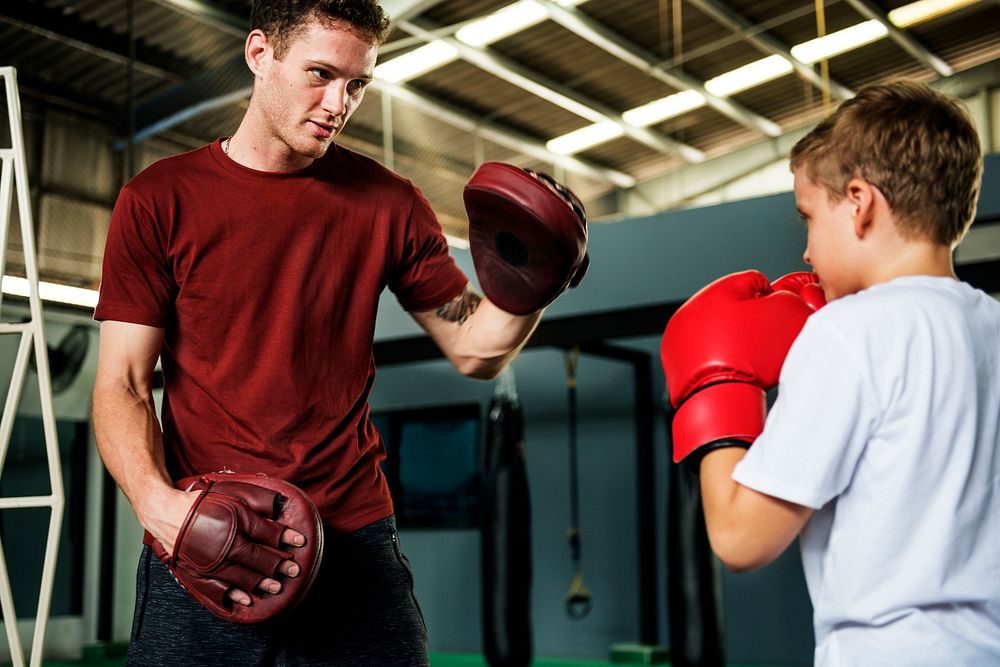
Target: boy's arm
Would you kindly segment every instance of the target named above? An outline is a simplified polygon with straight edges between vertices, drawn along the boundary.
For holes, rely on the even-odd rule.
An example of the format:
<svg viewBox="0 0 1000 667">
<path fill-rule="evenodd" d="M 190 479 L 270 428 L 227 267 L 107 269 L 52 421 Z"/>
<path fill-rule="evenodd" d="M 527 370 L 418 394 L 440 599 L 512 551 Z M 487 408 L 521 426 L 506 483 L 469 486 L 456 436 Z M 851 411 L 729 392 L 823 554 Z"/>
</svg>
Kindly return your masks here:
<svg viewBox="0 0 1000 667">
<path fill-rule="evenodd" d="M 786 354 L 813 310 L 823 305 L 814 274 L 794 273 L 770 283 L 764 275 L 751 270 L 722 277 L 694 295 L 672 316 L 662 338 L 661 356 L 674 413 L 671 426 L 674 461 L 699 465 L 704 512 L 713 552 L 732 570 L 745 571 L 771 563 L 792 541 L 811 515 L 811 510 L 755 491 L 732 480 L 733 470 L 763 429 L 766 413 L 766 391 L 777 385 Z"/>
<path fill-rule="evenodd" d="M 700 462 L 700 484 L 707 529 L 712 549 L 728 569 L 738 572 L 749 571 L 770 564 L 790 545 L 813 513 L 812 509 L 757 492 L 734 481 L 732 477 L 733 469 L 747 452 L 738 446 L 709 451 Z"/>
</svg>

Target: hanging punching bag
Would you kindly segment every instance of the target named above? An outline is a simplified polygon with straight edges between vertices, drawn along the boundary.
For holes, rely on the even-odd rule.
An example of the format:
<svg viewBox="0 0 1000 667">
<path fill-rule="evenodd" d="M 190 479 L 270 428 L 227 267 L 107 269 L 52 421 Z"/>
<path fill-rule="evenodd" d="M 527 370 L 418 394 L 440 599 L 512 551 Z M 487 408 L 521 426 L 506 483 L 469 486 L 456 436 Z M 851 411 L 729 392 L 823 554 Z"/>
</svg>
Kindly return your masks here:
<svg viewBox="0 0 1000 667">
<path fill-rule="evenodd" d="M 668 463 L 670 470 L 668 501 L 668 607 L 670 619 L 671 649 L 671 664 L 677 667 L 721 667 L 725 664 L 722 633 L 720 573 L 713 557 L 706 529 L 698 478 L 684 465 Z M 671 451 L 670 438 L 670 414 L 668 413 L 667 425 L 668 441 L 667 452 Z"/>
<path fill-rule="evenodd" d="M 523 417 L 513 389 L 512 376 L 503 377 L 490 407 L 486 431 L 482 509 L 482 612 L 484 653 L 488 664 L 494 667 L 527 667 L 533 660 L 530 593 L 532 573 L 530 507 L 523 437 Z"/>
</svg>

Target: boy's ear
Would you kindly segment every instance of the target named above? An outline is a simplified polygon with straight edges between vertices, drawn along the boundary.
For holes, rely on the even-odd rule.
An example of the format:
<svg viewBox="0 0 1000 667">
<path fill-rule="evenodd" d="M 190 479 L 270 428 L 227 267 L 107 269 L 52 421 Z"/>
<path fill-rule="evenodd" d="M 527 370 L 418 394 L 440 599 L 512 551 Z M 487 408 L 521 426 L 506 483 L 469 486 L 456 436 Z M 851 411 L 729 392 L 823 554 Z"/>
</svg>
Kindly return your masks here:
<svg viewBox="0 0 1000 667">
<path fill-rule="evenodd" d="M 860 239 L 864 238 L 871 230 L 874 219 L 876 200 L 879 194 L 874 186 L 863 179 L 855 177 L 849 181 L 846 188 L 846 199 L 853 208 L 853 223 L 856 236 Z"/>
</svg>

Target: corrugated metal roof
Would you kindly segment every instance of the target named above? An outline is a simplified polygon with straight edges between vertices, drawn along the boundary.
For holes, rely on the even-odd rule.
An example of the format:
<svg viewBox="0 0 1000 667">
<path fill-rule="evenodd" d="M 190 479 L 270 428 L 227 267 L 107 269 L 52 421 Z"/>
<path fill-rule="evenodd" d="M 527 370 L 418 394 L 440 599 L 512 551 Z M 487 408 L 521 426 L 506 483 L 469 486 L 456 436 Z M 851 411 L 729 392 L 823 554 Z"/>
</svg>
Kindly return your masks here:
<svg viewBox="0 0 1000 667">
<path fill-rule="evenodd" d="M 609 180 L 567 172 L 537 157 L 547 141 L 592 122 L 512 83 L 502 70 L 487 70 L 457 59 L 404 85 L 425 100 L 418 109 L 399 99 L 392 101 L 392 140 L 396 169 L 421 183 L 450 225 L 460 225 L 463 215 L 455 195 L 479 159 L 498 159 L 558 171 L 578 185 L 585 200 L 603 197 L 615 187 Z M 16 65 L 26 96 L 97 116 L 120 133 L 128 106 L 128 3 L 102 0 L 20 0 L 0 7 L 0 63 Z M 678 0 L 589 0 L 570 10 L 601 26 L 606 34 L 635 48 L 667 72 L 704 81 L 771 54 L 751 39 L 760 34 L 789 46 L 817 36 L 814 0 L 726 0 L 714 3 L 751 27 L 737 31 L 691 3 Z M 136 103 L 152 100 L 161 105 L 187 80 L 221 68 L 241 52 L 250 0 L 188 0 L 134 0 L 137 59 L 134 69 Z M 544 21 L 485 48 L 515 64 L 520 71 L 616 113 L 676 93 L 677 88 L 612 55 L 554 21 Z M 1000 3 L 984 1 L 905 30 L 932 52 L 960 71 L 1000 58 Z M 705 106 L 647 128 L 654 136 L 691 146 L 713 158 L 766 137 L 752 123 Z M 819 118 L 824 112 L 822 90 L 794 73 L 733 95 L 730 100 L 790 131 Z M 899 75 L 931 80 L 938 76 L 887 37 L 829 60 L 831 78 L 849 88 Z M 622 137 L 585 150 L 576 156 L 596 170 L 616 170 L 642 182 L 684 167 L 685 161 L 634 139 Z M 233 133 L 245 110 L 246 100 L 202 113 L 162 131 L 175 146 L 191 146 Z M 341 137 L 344 144 L 383 159 L 383 113 L 379 91 L 374 87 Z M 438 3 L 409 20 L 428 29 L 454 28 L 510 4 L 512 0 L 466 0 Z M 865 20 L 847 1 L 825 4 L 826 31 L 832 32 Z M 392 58 L 407 50 L 394 48 L 396 39 L 411 49 L 422 43 L 397 29 L 385 48 Z M 500 134 L 478 137 L 468 129 L 474 124 Z M 463 117 L 461 129 L 446 119 L 455 110 Z M 900 0 L 880 2 L 885 11 L 908 3 Z M 532 145 L 530 156 L 524 149 L 524 140 Z M 435 104 L 448 108 L 434 113 Z"/>
</svg>

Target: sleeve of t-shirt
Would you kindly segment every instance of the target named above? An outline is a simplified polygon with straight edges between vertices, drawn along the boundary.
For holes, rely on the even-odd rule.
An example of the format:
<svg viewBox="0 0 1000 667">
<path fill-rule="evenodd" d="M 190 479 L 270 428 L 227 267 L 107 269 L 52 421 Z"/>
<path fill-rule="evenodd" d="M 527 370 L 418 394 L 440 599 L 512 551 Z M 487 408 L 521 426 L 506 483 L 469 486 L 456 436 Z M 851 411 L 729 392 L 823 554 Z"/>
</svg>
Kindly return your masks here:
<svg viewBox="0 0 1000 667">
<path fill-rule="evenodd" d="M 158 225 L 148 206 L 131 187 L 126 186 L 121 191 L 112 214 L 105 249 L 99 298 L 94 317 L 98 321 L 113 320 L 163 328 L 170 322 L 176 288 Z"/>
<path fill-rule="evenodd" d="M 406 237 L 403 244 L 403 252 L 390 279 L 389 286 L 404 309 L 408 311 L 432 310 L 461 294 L 468 280 L 448 252 L 448 246 L 436 216 L 429 203 L 415 187 L 413 202 L 406 228 Z"/>
<path fill-rule="evenodd" d="M 733 472 L 733 480 L 757 491 L 817 510 L 848 488 L 878 419 L 877 403 L 867 370 L 858 353 L 831 321 L 815 316 L 809 320 L 790 350 L 780 374 L 778 397 L 768 415 L 764 430 Z"/>
</svg>

